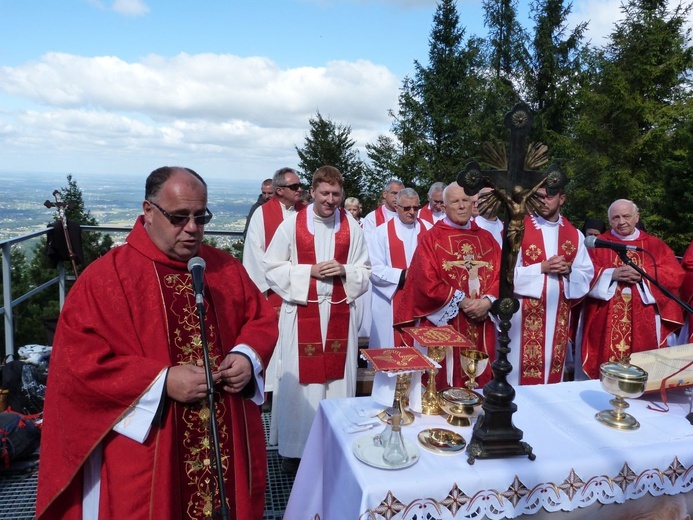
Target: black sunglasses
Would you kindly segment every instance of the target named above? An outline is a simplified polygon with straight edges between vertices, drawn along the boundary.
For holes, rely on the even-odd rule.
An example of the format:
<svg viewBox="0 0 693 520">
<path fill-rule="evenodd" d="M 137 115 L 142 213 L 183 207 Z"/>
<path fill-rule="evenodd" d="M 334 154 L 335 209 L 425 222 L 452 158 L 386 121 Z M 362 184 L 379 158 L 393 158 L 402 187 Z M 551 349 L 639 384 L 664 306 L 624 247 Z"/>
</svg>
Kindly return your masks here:
<svg viewBox="0 0 693 520">
<path fill-rule="evenodd" d="M 158 209 L 171 224 L 175 226 L 185 226 L 191 218 L 192 218 L 197 226 L 202 226 L 209 223 L 213 216 L 209 209 L 205 208 L 206 215 L 196 215 L 192 216 L 188 215 L 172 215 L 166 211 L 157 204 L 150 200 L 146 200 L 151 204 Z"/>
<path fill-rule="evenodd" d="M 412 210 L 417 211 L 420 209 L 420 206 L 416 205 L 418 206 L 400 206 L 398 207 L 404 211 L 404 212 L 408 212 Z"/>
<path fill-rule="evenodd" d="M 302 186 L 298 183 L 293 183 L 295 184 L 285 185 L 276 185 L 278 186 L 276 187 L 287 188 L 293 191 L 298 191 L 301 187 Z"/>
</svg>

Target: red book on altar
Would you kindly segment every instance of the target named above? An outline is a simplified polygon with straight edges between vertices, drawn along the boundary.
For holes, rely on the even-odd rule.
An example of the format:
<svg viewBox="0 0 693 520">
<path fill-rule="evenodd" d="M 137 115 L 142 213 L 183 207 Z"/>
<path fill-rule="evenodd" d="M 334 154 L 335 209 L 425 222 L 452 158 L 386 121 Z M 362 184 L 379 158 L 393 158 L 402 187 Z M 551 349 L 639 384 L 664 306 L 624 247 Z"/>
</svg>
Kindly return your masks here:
<svg viewBox="0 0 693 520">
<path fill-rule="evenodd" d="M 403 328 L 403 332 L 405 332 L 422 346 L 427 347 L 452 347 L 470 349 L 475 349 L 476 347 L 470 340 L 458 332 L 450 325 L 436 327 L 409 327 Z"/>
<path fill-rule="evenodd" d="M 423 370 L 434 369 L 433 364 L 417 349 L 413 347 L 396 347 L 392 348 L 378 348 L 360 349 L 361 353 L 372 365 L 374 371 L 400 371 Z"/>
</svg>

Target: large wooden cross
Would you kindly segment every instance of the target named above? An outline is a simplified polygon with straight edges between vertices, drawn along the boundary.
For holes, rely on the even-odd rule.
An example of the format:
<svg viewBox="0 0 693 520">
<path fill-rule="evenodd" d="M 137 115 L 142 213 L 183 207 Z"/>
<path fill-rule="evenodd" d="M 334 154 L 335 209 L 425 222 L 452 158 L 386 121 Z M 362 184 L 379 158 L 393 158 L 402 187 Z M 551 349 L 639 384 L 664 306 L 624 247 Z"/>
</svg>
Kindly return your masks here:
<svg viewBox="0 0 693 520">
<path fill-rule="evenodd" d="M 522 440 L 523 432 L 512 424 L 512 414 L 518 409 L 514 401 L 515 392 L 506 377 L 513 370 L 507 358 L 510 340 L 508 333 L 512 316 L 519 308 L 519 302 L 514 296 L 514 270 L 524 234 L 524 219 L 528 212 L 537 210 L 542 201 L 537 191 L 542 186 L 549 190 L 565 186 L 566 178 L 557 166 L 553 165 L 544 172 L 526 167 L 527 148 L 525 142 L 533 121 L 532 113 L 525 103 L 518 103 L 505 117 L 504 122 L 510 130 L 510 144 L 505 169 L 482 170 L 478 163 L 472 161 L 457 177 L 457 182 L 468 195 L 476 195 L 484 186 L 492 189 L 480 201 L 480 211 L 489 210 L 494 217 L 503 206 L 505 211 L 499 298 L 493 303 L 492 312 L 499 318 L 499 329 L 497 355 L 492 367 L 494 379 L 484 387 L 483 413 L 478 420 L 467 448 L 468 462 L 472 465 L 477 458 L 495 458 L 522 455 L 527 455 L 531 461 L 535 459 L 531 446 Z"/>
</svg>

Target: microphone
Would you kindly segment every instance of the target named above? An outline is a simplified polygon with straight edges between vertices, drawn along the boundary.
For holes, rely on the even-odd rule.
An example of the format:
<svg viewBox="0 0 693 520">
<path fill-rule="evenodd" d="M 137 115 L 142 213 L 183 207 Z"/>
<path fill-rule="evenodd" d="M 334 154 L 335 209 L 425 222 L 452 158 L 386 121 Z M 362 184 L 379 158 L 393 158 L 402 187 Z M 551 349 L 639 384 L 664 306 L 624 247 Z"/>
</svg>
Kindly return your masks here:
<svg viewBox="0 0 693 520">
<path fill-rule="evenodd" d="M 585 238 L 584 243 L 585 246 L 590 249 L 597 248 L 606 248 L 611 249 L 615 251 L 644 251 L 643 249 L 634 245 L 630 245 L 619 243 L 609 241 L 600 239 L 595 236 L 589 236 Z"/>
<path fill-rule="evenodd" d="M 187 266 L 192 275 L 194 293 L 195 293 L 196 304 L 200 306 L 203 302 L 203 290 L 204 286 L 203 277 L 204 271 L 206 267 L 206 262 L 200 257 L 192 257 L 189 261 Z"/>
</svg>

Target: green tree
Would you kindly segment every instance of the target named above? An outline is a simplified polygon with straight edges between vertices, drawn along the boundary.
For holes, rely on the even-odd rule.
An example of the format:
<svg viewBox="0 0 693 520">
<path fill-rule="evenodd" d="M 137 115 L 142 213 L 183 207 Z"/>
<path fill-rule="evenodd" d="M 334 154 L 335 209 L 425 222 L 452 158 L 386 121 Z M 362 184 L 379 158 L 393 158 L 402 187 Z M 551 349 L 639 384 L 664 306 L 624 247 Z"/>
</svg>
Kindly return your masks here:
<svg viewBox="0 0 693 520">
<path fill-rule="evenodd" d="M 47 341 L 45 329 L 53 324 L 59 313 L 59 297 L 57 285 L 52 285 L 14 308 L 15 331 L 15 346 L 33 343 L 43 343 Z M 17 275 L 13 274 L 12 286 L 16 295 L 22 294 L 39 286 L 57 276 L 57 270 L 49 264 L 46 254 L 46 238 L 42 237 L 32 250 L 31 260 L 27 262 L 26 257 L 16 257 Z M 65 215 L 68 221 L 78 222 L 82 225 L 98 225 L 97 220 L 85 209 L 81 190 L 72 176 L 67 175 L 67 186 L 60 188 L 60 199 L 65 205 Z M 82 248 L 84 255 L 84 260 L 80 270 L 113 247 L 113 242 L 110 236 L 94 232 L 82 232 Z M 68 276 L 72 271 L 72 264 L 68 261 L 63 264 Z M 56 210 L 55 221 L 59 217 Z M 55 232 L 61 232 L 59 227 Z M 68 283 L 67 290 L 72 285 Z"/>
<path fill-rule="evenodd" d="M 583 77 L 583 59 L 587 52 L 587 46 L 583 41 L 587 23 L 583 22 L 569 32 L 567 28 L 567 19 L 571 12 L 571 4 L 565 5 L 565 0 L 537 0 L 531 3 L 531 10 L 535 24 L 530 50 L 530 63 L 525 80 L 525 99 L 535 112 L 533 132 L 533 140 L 547 144 L 555 155 L 563 156 L 565 152 L 564 135 L 568 131 L 576 113 L 575 93 L 580 89 L 580 82 Z"/>
<path fill-rule="evenodd" d="M 329 119 L 325 119 L 318 110 L 315 118 L 309 120 L 310 130 L 302 148 L 295 147 L 300 160 L 299 165 L 300 170 L 299 175 L 303 182 L 310 185 L 313 174 L 319 167 L 326 165 L 334 166 L 342 173 L 344 181 L 344 189 L 346 196 L 361 196 L 361 187 L 364 170 L 364 165 L 355 146 L 355 142 L 351 137 L 351 126 L 337 124 Z"/>
<path fill-rule="evenodd" d="M 678 251 L 682 250 L 684 236 L 690 238 L 693 225 L 690 220 L 671 213 L 672 199 L 690 198 L 690 185 L 682 181 L 690 179 L 690 132 L 693 115 L 691 75 L 693 71 L 693 50 L 690 45 L 690 30 L 684 29 L 692 6 L 679 4 L 670 11 L 666 0 L 631 0 L 622 6 L 625 18 L 617 24 L 606 48 L 596 52 L 589 82 L 580 92 L 579 119 L 574 126 L 570 165 L 574 182 L 570 206 L 571 214 L 581 219 L 592 215 L 604 218 L 609 204 L 620 197 L 635 200 L 641 210 L 641 217 L 649 231 L 665 239 Z"/>
<path fill-rule="evenodd" d="M 405 78 L 400 94 L 398 112 L 392 112 L 393 120 L 392 130 L 401 144 L 400 171 L 407 173 L 403 177 L 412 179 L 411 186 L 425 193 L 429 185 L 436 181 L 452 182 L 465 162 L 479 151 L 481 130 L 478 125 L 480 114 L 480 103 L 485 83 L 482 71 L 484 67 L 480 40 L 476 38 L 465 39 L 465 29 L 461 27 L 454 0 L 442 0 L 438 5 L 434 18 L 429 43 L 428 65 L 424 66 L 415 60 L 415 74 L 413 78 Z"/>
<path fill-rule="evenodd" d="M 527 33 L 517 19 L 517 0 L 483 0 L 484 20 L 485 24 L 488 28 L 488 36 L 486 42 L 489 64 L 496 77 L 510 80 L 520 72 L 524 72 L 528 67 Z"/>
</svg>

